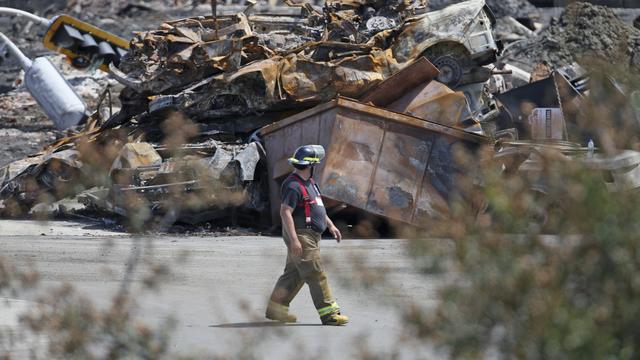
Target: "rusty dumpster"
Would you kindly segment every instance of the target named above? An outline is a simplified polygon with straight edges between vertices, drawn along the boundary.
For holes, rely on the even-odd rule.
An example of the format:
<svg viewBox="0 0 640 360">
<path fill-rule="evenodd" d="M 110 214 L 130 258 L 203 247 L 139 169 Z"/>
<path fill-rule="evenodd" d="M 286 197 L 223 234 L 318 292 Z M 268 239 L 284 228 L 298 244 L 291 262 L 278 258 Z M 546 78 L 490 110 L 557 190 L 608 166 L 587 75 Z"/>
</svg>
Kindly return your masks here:
<svg viewBox="0 0 640 360">
<path fill-rule="evenodd" d="M 265 127 L 261 131 L 266 148 L 270 188 L 271 212 L 275 224 L 279 222 L 280 184 L 292 169 L 286 161 L 298 146 L 305 144 L 319 144 L 324 146 L 327 154 L 324 162 L 315 169 L 314 177 L 319 185 L 327 207 L 346 205 L 392 220 L 422 226 L 429 219 L 446 217 L 449 213 L 449 206 L 459 176 L 464 176 L 456 165 L 453 158 L 455 146 L 461 146 L 473 152 L 478 146 L 488 141 L 486 137 L 468 133 L 458 129 L 368 105 L 346 98 L 338 98 Z"/>
</svg>

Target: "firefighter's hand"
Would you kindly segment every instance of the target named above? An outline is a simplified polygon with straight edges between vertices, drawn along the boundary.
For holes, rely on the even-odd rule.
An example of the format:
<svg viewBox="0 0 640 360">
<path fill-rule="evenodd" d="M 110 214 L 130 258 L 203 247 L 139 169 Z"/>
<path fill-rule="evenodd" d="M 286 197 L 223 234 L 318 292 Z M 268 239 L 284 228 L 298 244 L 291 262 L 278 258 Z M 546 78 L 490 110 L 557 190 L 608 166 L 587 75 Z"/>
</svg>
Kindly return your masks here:
<svg viewBox="0 0 640 360">
<path fill-rule="evenodd" d="M 329 231 L 334 238 L 335 238 L 338 243 L 341 241 L 342 237 L 341 233 L 338 228 L 334 225 L 330 225 L 329 227 Z"/>
<path fill-rule="evenodd" d="M 291 241 L 290 248 L 291 253 L 296 257 L 299 258 L 302 256 L 303 251 L 302 246 L 299 240 L 297 239 Z"/>
</svg>

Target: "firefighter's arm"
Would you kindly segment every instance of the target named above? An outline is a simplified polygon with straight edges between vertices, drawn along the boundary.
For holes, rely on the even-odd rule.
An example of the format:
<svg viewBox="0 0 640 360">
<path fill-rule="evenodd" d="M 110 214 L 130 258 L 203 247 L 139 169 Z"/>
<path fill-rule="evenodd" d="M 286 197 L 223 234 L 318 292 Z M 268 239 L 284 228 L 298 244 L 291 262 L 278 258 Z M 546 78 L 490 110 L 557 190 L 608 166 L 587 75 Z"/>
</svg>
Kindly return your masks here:
<svg viewBox="0 0 640 360">
<path fill-rule="evenodd" d="M 339 230 L 334 224 L 328 216 L 327 214 L 326 216 L 326 220 L 328 227 L 328 229 L 331 234 L 336 240 L 338 242 L 340 242 L 342 238 L 341 232 Z"/>
<path fill-rule="evenodd" d="M 290 250 L 294 256 L 300 257 L 302 254 L 302 247 L 295 230 L 295 226 L 292 214 L 293 208 L 285 204 L 281 204 L 280 210 L 280 214 L 282 221 L 283 232 L 284 230 L 291 242 L 288 245 Z"/>
</svg>

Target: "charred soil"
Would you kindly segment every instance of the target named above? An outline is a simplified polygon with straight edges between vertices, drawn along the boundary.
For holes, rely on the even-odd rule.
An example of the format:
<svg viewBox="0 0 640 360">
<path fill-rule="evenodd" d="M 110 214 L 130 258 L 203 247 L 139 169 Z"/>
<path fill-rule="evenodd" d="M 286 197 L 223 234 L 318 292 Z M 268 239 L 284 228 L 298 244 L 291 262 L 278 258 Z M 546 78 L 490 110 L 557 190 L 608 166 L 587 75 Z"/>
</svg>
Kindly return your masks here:
<svg viewBox="0 0 640 360">
<path fill-rule="evenodd" d="M 568 6 L 560 18 L 554 21 L 536 37 L 519 42 L 506 50 L 503 61 L 518 65 L 528 70 L 535 64 L 546 60 L 553 67 L 564 66 L 576 61 L 585 64 L 594 59 L 604 60 L 609 64 L 620 66 L 636 71 L 640 70 L 640 30 L 621 21 L 612 9 L 606 7 L 593 5 L 586 3 L 575 3 Z"/>
</svg>

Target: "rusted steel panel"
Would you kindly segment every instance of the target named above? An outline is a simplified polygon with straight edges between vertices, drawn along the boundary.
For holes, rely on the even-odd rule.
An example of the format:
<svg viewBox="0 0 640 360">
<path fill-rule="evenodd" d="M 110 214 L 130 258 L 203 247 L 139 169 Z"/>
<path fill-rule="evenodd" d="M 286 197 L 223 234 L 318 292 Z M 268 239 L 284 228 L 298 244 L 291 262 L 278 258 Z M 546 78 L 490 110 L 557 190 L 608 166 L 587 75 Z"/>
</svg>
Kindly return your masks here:
<svg viewBox="0 0 640 360">
<path fill-rule="evenodd" d="M 365 118 L 358 118 L 349 114 L 343 114 L 343 109 L 338 109 L 332 136 L 327 152 L 326 162 L 319 173 L 318 180 L 322 187 L 322 191 L 334 199 L 362 209 L 366 209 L 373 175 L 380 157 L 380 145 L 384 136 L 384 130 L 381 122 Z"/>
<path fill-rule="evenodd" d="M 403 96 L 387 106 L 389 110 L 395 111 L 448 126 L 463 128 L 461 122 L 470 115 L 467 100 L 464 93 L 453 91 L 445 85 L 438 82 L 430 82 L 421 85 L 408 92 Z"/>
<path fill-rule="evenodd" d="M 412 129 L 401 125 L 393 124 L 388 128 L 383 141 L 381 155 L 377 165 L 366 210 L 375 213 L 384 213 L 391 218 L 400 219 L 412 219 L 415 208 L 416 199 L 421 186 L 420 180 L 428 164 L 429 156 L 432 145 L 432 135 L 416 136 Z"/>
<path fill-rule="evenodd" d="M 435 66 L 424 57 L 421 57 L 410 65 L 394 74 L 380 83 L 380 84 L 360 98 L 361 103 L 371 103 L 376 106 L 384 107 L 400 98 L 409 91 L 423 84 L 427 84 L 439 76 L 439 71 Z"/>
<path fill-rule="evenodd" d="M 449 213 L 449 196 L 455 189 L 455 180 L 454 175 L 458 172 L 453 155 L 454 151 L 453 147 L 458 144 L 457 139 L 452 137 L 446 137 L 434 135 L 430 151 L 428 163 L 422 178 L 420 191 L 417 197 L 417 204 L 411 221 L 416 224 L 420 224 L 430 219 L 440 219 L 446 217 Z"/>
<path fill-rule="evenodd" d="M 395 220 L 422 226 L 428 218 L 446 217 L 449 212 L 449 201 L 456 190 L 456 177 L 465 175 L 460 173 L 453 159 L 453 146 L 462 146 L 472 151 L 480 144 L 489 141 L 486 137 L 471 134 L 449 127 L 341 98 L 266 127 L 262 131 L 266 146 L 271 188 L 272 211 L 274 220 L 278 221 L 280 183 L 291 170 L 286 164 L 286 160 L 299 145 L 314 143 L 322 144 L 328 150 L 325 160 L 316 170 L 315 178 L 321 188 L 328 204 L 344 204 Z"/>
</svg>

